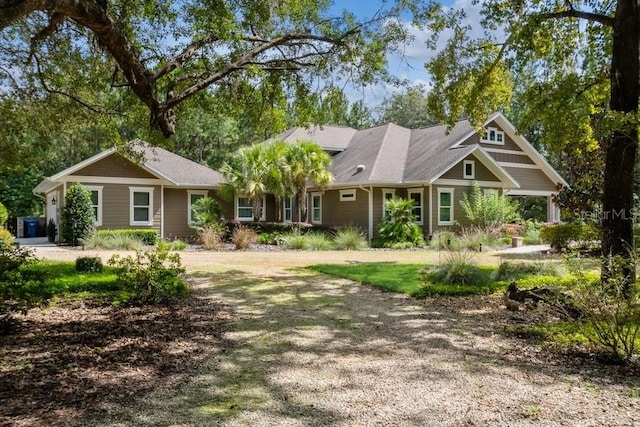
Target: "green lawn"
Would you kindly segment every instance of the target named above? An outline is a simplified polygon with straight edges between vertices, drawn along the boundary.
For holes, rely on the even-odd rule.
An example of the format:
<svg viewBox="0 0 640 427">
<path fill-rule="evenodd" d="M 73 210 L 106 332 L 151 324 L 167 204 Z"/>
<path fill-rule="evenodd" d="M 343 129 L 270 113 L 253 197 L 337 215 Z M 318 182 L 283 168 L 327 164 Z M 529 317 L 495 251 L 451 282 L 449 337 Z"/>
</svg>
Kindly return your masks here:
<svg viewBox="0 0 640 427">
<path fill-rule="evenodd" d="M 117 298 L 123 297 L 126 293 L 117 282 L 117 278 L 113 269 L 105 266 L 101 273 L 79 273 L 75 271 L 75 263 L 71 262 L 41 260 L 20 269 L 24 276 L 41 282 L 29 290 L 32 295 L 44 299 L 48 299 L 55 296 L 65 296 L 76 295 L 84 297 L 97 297 L 101 298 L 109 296 Z"/>
<path fill-rule="evenodd" d="M 358 264 L 325 264 L 315 265 L 309 268 L 315 271 L 377 287 L 388 291 L 402 293 L 417 297 L 428 296 L 458 296 L 491 293 L 505 288 L 509 284 L 503 281 L 497 282 L 489 280 L 489 276 L 495 268 L 487 266 L 478 267 L 484 277 L 483 284 L 479 285 L 454 285 L 430 283 L 425 283 L 419 272 L 425 268 L 424 264 L 369 263 L 360 263 Z"/>
</svg>

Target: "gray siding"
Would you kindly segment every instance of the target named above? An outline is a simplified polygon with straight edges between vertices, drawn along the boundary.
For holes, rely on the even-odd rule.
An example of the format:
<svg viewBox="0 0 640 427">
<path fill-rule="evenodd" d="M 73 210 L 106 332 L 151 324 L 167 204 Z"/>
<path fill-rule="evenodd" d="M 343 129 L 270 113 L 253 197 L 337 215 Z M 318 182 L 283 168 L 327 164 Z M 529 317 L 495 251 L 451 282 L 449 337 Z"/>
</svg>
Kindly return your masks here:
<svg viewBox="0 0 640 427">
<path fill-rule="evenodd" d="M 473 180 L 469 179 L 469 181 L 477 180 L 486 181 L 499 181 L 499 179 L 483 164 L 477 159 L 471 155 L 455 165 L 439 178 L 442 179 L 455 179 L 459 180 L 464 179 L 464 160 L 471 160 L 475 162 L 475 177 Z"/>
<path fill-rule="evenodd" d="M 520 185 L 519 190 L 548 191 L 556 191 L 556 183 L 551 180 L 542 170 L 537 169 L 505 167 L 505 169 Z"/>
<path fill-rule="evenodd" d="M 535 164 L 528 155 L 524 154 L 520 155 L 518 154 L 504 153 L 490 152 L 491 157 L 499 162 L 521 163 L 524 164 Z"/>
<path fill-rule="evenodd" d="M 326 190 L 322 196 L 322 224 L 328 226 L 355 226 L 367 231 L 368 225 L 368 193 L 360 189 L 354 189 L 356 193 L 356 201 L 340 201 L 340 190 Z M 309 222 L 311 219 L 311 194 L 309 200 L 310 207 L 308 212 Z"/>
<path fill-rule="evenodd" d="M 472 135 L 470 138 L 463 142 L 463 145 L 480 144 L 484 148 L 498 148 L 507 150 L 522 151 L 520 147 L 505 133 L 505 140 L 503 145 L 484 143 L 480 143 L 480 135 L 476 134 Z M 487 127 L 494 127 L 503 130 L 494 122 L 492 122 L 487 125 Z"/>
<path fill-rule="evenodd" d="M 142 228 L 149 228 L 154 229 L 160 232 L 161 200 L 161 186 L 151 186 L 111 184 L 98 184 L 93 183 L 84 185 L 103 185 L 102 194 L 102 224 L 100 229 Z M 153 205 L 152 209 L 153 221 L 153 226 L 134 226 L 130 225 L 130 192 L 129 187 L 136 187 L 153 188 Z"/>
<path fill-rule="evenodd" d="M 93 176 L 116 177 L 139 178 L 144 178 L 157 179 L 157 177 L 144 170 L 142 167 L 132 162 L 118 154 L 114 153 L 106 157 L 71 174 L 71 176 Z"/>
</svg>

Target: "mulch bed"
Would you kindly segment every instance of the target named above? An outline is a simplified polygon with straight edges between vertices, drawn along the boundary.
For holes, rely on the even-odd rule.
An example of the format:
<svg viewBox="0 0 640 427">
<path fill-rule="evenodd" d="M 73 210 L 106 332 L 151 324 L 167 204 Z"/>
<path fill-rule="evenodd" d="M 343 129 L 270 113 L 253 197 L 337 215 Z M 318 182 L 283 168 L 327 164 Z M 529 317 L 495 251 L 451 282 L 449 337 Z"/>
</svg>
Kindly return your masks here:
<svg viewBox="0 0 640 427">
<path fill-rule="evenodd" d="M 231 317 L 230 309 L 214 300 L 202 297 L 197 291 L 193 296 L 165 305 L 120 307 L 96 305 L 83 301 L 71 301 L 42 309 L 33 309 L 20 318 L 19 328 L 9 335 L 0 336 L 0 425 L 80 425 L 84 417 L 121 406 L 144 393 L 175 387 L 199 365 L 224 349 L 227 344 L 224 339 L 225 326 Z"/>
</svg>

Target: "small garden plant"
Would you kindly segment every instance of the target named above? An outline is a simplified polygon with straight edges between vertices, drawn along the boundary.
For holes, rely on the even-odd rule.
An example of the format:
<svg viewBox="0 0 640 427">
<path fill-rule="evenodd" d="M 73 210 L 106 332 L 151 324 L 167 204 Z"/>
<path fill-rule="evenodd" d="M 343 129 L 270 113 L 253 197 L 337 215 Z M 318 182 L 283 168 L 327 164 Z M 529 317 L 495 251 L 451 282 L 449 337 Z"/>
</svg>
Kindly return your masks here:
<svg viewBox="0 0 640 427">
<path fill-rule="evenodd" d="M 378 228 L 378 234 L 377 245 L 389 248 L 395 248 L 399 249 L 413 247 L 423 247 L 425 244 L 421 227 L 415 223 L 415 215 L 413 211 L 415 205 L 413 200 L 395 199 L 385 201 L 385 214 L 381 223 Z"/>
<path fill-rule="evenodd" d="M 122 257 L 116 254 L 107 263 L 116 270 L 118 283 L 133 290 L 136 300 L 144 303 L 151 302 L 162 302 L 188 293 L 187 284 L 179 277 L 187 271 L 182 267 L 180 257 L 177 253 L 170 253 L 167 249 L 158 249 L 142 252 L 138 250 L 134 256 Z"/>
</svg>

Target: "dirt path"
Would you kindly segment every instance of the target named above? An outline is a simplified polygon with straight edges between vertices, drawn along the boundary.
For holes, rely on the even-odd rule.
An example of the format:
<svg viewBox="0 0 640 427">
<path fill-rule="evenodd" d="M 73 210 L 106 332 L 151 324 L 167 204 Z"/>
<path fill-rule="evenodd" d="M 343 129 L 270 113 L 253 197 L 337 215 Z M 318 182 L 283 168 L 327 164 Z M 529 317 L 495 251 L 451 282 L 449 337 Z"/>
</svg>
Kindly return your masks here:
<svg viewBox="0 0 640 427">
<path fill-rule="evenodd" d="M 640 425 L 640 378 L 620 379 L 612 368 L 591 370 L 588 366 L 567 366 L 567 362 L 501 336 L 505 315 L 495 297 L 463 300 L 416 300 L 310 272 L 299 267 L 318 262 L 349 262 L 378 261 L 427 262 L 438 254 L 422 252 L 286 253 L 184 253 L 184 259 L 200 298 L 217 300 L 232 308 L 233 316 L 226 337 L 232 345 L 204 362 L 172 390 L 150 393 L 99 419 L 86 420 L 89 425 L 389 425 L 616 426 Z"/>
</svg>

